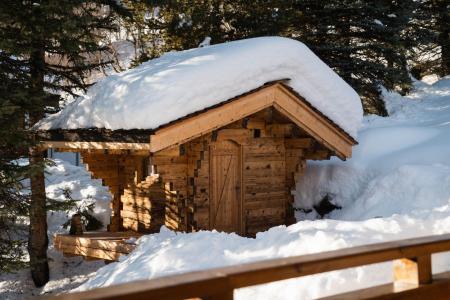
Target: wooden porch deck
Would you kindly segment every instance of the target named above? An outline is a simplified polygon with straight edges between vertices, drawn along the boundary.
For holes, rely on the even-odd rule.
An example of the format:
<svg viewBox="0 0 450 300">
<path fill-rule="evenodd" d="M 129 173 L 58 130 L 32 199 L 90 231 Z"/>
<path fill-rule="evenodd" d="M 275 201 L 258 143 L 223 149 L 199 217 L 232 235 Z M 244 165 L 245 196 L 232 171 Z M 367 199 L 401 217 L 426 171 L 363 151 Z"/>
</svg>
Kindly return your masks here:
<svg viewBox="0 0 450 300">
<path fill-rule="evenodd" d="M 102 259 L 110 261 L 117 261 L 120 256 L 128 254 L 137 246 L 133 243 L 128 243 L 124 241 L 132 237 L 139 238 L 143 234 L 129 231 L 130 232 L 86 232 L 81 235 L 55 234 L 53 242 L 55 249 L 59 250 L 66 256 L 82 256 L 88 259 Z"/>
</svg>

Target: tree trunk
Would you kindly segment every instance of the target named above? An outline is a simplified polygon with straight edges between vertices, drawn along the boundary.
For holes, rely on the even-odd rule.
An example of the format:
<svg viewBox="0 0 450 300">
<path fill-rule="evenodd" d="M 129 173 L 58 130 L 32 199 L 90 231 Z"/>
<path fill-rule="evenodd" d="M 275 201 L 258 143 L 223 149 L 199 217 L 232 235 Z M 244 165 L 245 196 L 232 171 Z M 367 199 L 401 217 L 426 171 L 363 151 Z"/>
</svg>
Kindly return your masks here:
<svg viewBox="0 0 450 300">
<path fill-rule="evenodd" d="M 34 172 L 30 179 L 31 191 L 31 196 L 30 211 L 29 215 L 30 221 L 29 231 L 28 250 L 30 258 L 30 265 L 32 278 L 36 286 L 39 287 L 45 285 L 49 279 L 49 268 L 47 258 L 47 249 L 48 245 L 46 204 L 45 183 L 44 171 L 39 170 Z M 37 166 L 42 165 L 44 161 L 43 152 L 34 147 L 29 150 L 29 158 L 31 166 Z"/>
<path fill-rule="evenodd" d="M 30 209 L 29 213 L 30 221 L 28 243 L 28 250 L 30 258 L 30 266 L 32 278 L 36 286 L 40 287 L 46 284 L 49 279 L 49 269 L 47 257 L 48 238 L 47 233 L 46 195 L 45 188 L 44 161 L 44 153 L 35 146 L 29 149 L 29 161 L 32 172 L 30 178 L 31 194 Z M 30 88 L 31 92 L 32 108 L 29 114 L 29 125 L 32 126 L 44 116 L 44 101 L 45 97 L 44 84 L 45 52 L 42 44 L 38 41 L 32 47 L 36 50 L 30 54 Z"/>
<path fill-rule="evenodd" d="M 438 43 L 441 48 L 441 62 L 440 75 L 445 76 L 450 74 L 450 9 L 448 1 L 439 1 L 438 8 L 439 13 L 438 22 L 438 29 L 439 33 L 438 38 Z"/>
</svg>

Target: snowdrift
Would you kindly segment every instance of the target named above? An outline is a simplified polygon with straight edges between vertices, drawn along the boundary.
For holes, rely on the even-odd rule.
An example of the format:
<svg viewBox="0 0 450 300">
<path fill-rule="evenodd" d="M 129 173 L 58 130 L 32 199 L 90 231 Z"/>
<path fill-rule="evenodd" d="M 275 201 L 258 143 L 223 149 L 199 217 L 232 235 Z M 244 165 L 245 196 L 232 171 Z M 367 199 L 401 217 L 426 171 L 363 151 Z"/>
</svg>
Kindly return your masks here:
<svg viewBox="0 0 450 300">
<path fill-rule="evenodd" d="M 450 232 L 450 121 L 450 78 L 446 78 L 433 85 L 416 82 L 416 91 L 406 98 L 394 93 L 384 93 L 391 117 L 367 116 L 360 132 L 360 145 L 355 148 L 354 158 L 345 163 L 335 160 L 310 164 L 304 180 L 300 180 L 295 193 L 297 207 L 310 208 L 328 194 L 333 201 L 343 207 L 335 211 L 324 220 L 304 220 L 318 218 L 315 213 L 298 213 L 299 222 L 289 227 L 279 226 L 258 234 L 255 239 L 245 238 L 236 235 L 216 232 L 176 233 L 163 228 L 160 233 L 141 237 L 135 251 L 117 263 L 113 263 L 98 270 L 95 276 L 76 290 L 84 290 L 142 279 L 147 279 L 184 272 L 272 258 L 299 255 L 385 241 Z M 391 262 L 332 272 L 237 290 L 235 294 L 236 299 L 309 299 L 389 282 L 393 279 Z M 450 270 L 450 254 L 440 254 L 433 258 L 433 273 Z"/>
<path fill-rule="evenodd" d="M 105 228 L 110 223 L 111 210 L 110 205 L 111 199 L 111 195 L 107 186 L 103 186 L 100 179 L 92 179 L 92 175 L 86 170 L 85 166 L 75 166 L 66 161 L 58 159 L 54 159 L 54 165 L 46 167 L 46 189 L 47 197 L 56 200 L 63 201 L 67 200 L 64 194 L 65 189 L 70 190 L 71 196 L 74 200 L 78 200 L 77 205 L 78 208 L 86 207 L 90 204 L 95 203 L 92 215 L 102 222 Z M 48 218 L 49 232 L 51 233 L 64 231 L 61 227 L 76 211 L 75 207 L 68 215 L 62 211 L 52 211 L 48 212 Z"/>
<path fill-rule="evenodd" d="M 315 107 L 355 138 L 362 120 L 362 107 L 359 97 L 353 89 L 302 43 L 291 39 L 276 37 L 261 37 L 204 47 L 185 51 L 168 53 L 159 58 L 144 63 L 138 67 L 119 74 L 106 77 L 88 90 L 87 94 L 68 105 L 60 112 L 45 119 L 38 124 L 37 128 L 42 130 L 62 128 L 66 129 L 89 128 L 93 127 L 111 129 L 153 129 L 189 114 L 214 105 L 259 87 L 268 82 L 283 79 L 290 79 L 288 84 Z"/>
<path fill-rule="evenodd" d="M 432 207 L 441 207 L 449 204 L 450 192 L 450 105 L 450 77 L 446 77 L 432 85 L 428 85 L 421 82 L 415 82 L 416 91 L 406 97 L 384 91 L 384 98 L 391 117 L 385 118 L 374 116 L 366 116 L 362 128 L 359 132 L 359 144 L 354 150 L 352 159 L 343 163 L 336 159 L 317 163 L 311 162 L 304 177 L 300 180 L 295 193 L 296 207 L 310 208 L 328 193 L 336 204 L 346 208 L 334 211 L 329 217 L 347 220 L 364 220 L 369 218 L 390 216 L 396 214 L 406 214 L 422 217 Z M 313 219 L 317 216 L 313 213 L 309 215 L 298 214 L 297 218 L 301 219 L 306 218 Z"/>
</svg>

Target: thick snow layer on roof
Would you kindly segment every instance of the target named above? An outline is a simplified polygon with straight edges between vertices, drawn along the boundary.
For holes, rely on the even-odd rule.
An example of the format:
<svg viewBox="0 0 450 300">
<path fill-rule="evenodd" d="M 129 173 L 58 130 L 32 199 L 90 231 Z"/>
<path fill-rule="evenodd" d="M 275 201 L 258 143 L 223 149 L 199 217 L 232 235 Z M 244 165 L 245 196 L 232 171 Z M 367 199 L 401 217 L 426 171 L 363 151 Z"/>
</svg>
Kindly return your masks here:
<svg viewBox="0 0 450 300">
<path fill-rule="evenodd" d="M 362 107 L 359 97 L 353 89 L 302 43 L 291 39 L 276 37 L 261 37 L 210 46 L 178 52 L 171 52 L 128 71 L 107 77 L 90 88 L 86 94 L 65 107 L 62 111 L 43 120 L 36 127 L 40 129 L 72 129 L 93 127 L 111 129 L 152 129 L 192 113 L 229 99 L 261 86 L 266 82 L 287 78 L 291 79 L 288 84 L 303 97 L 348 133 L 355 138 L 362 119 Z"/>
</svg>

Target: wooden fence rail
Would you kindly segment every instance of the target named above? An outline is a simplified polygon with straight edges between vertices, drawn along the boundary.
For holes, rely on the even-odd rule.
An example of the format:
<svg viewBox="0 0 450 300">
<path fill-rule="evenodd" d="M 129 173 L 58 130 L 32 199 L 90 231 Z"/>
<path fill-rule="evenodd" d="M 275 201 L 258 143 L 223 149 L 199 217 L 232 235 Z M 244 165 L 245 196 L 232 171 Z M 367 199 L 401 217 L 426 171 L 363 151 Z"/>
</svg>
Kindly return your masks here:
<svg viewBox="0 0 450 300">
<path fill-rule="evenodd" d="M 66 294 L 53 297 L 46 297 L 42 299 L 63 300 L 85 299 L 98 300 L 110 299 L 121 300 L 130 299 L 134 300 L 155 299 L 183 299 L 197 297 L 216 300 L 233 299 L 233 293 L 235 289 L 287 279 L 354 267 L 394 260 L 394 279 L 393 283 L 329 297 L 325 299 L 450 299 L 450 272 L 432 275 L 431 256 L 434 253 L 450 251 L 450 234 L 440 235 L 367 245 L 314 254 L 274 259 L 239 265 L 194 272 L 148 280 L 132 282 L 83 292 Z"/>
</svg>

